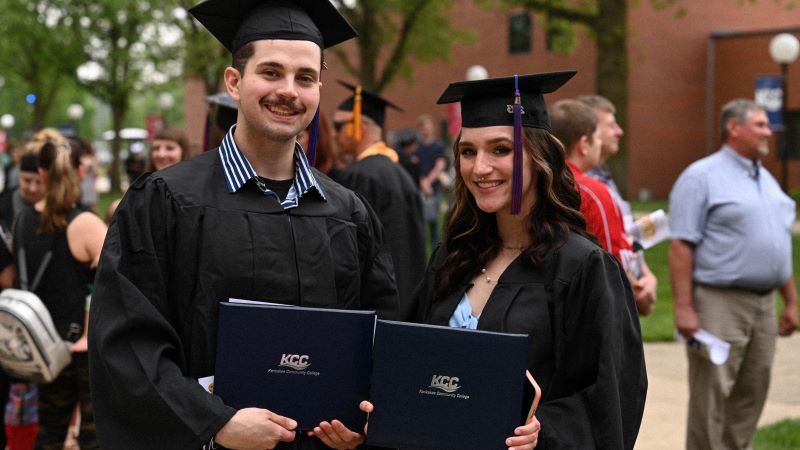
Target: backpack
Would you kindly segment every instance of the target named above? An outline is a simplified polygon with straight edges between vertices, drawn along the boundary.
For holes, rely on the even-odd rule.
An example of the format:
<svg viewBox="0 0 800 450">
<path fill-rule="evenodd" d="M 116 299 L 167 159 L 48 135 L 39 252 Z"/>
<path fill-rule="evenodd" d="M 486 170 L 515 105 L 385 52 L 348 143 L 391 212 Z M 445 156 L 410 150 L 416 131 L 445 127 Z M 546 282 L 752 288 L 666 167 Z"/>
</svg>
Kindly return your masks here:
<svg viewBox="0 0 800 450">
<path fill-rule="evenodd" d="M 6 289 L 0 292 L 0 366 L 12 377 L 41 384 L 53 381 L 58 375 L 71 361 L 71 354 L 67 343 L 61 337 L 55 327 L 49 312 L 39 297 L 33 293 L 46 269 L 52 256 L 52 251 L 46 252 L 32 284 L 28 290 L 27 268 L 24 248 L 20 245 L 18 257 L 18 269 L 21 289 Z"/>
</svg>

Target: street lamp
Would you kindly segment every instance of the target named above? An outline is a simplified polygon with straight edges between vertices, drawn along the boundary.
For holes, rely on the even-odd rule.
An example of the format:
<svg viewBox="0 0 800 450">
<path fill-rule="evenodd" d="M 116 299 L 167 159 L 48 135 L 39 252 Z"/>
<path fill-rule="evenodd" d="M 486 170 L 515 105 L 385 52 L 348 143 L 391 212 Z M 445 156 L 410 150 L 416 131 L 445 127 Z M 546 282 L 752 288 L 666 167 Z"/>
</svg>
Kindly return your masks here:
<svg viewBox="0 0 800 450">
<path fill-rule="evenodd" d="M 164 127 L 168 123 L 167 116 L 174 104 L 174 99 L 172 94 L 168 92 L 164 92 L 159 95 L 158 100 L 158 105 L 162 112 Z"/>
<path fill-rule="evenodd" d="M 473 65 L 468 68 L 466 72 L 466 80 L 471 81 L 487 79 L 488 77 L 488 73 L 487 69 L 483 66 L 479 65 Z"/>
<path fill-rule="evenodd" d="M 800 51 L 800 42 L 797 37 L 792 34 L 786 33 L 782 33 L 775 36 L 771 41 L 769 47 L 770 56 L 781 68 L 782 99 L 781 106 L 781 112 L 783 124 L 780 151 L 780 157 L 782 165 L 782 188 L 784 192 L 788 192 L 788 156 L 789 148 L 787 136 L 787 132 L 788 124 L 787 119 L 788 89 L 788 65 L 794 62 L 797 58 Z"/>
<path fill-rule="evenodd" d="M 4 129 L 9 129 L 14 127 L 15 123 L 15 119 L 13 115 L 9 114 L 3 114 L 0 118 L 0 126 Z"/>
<path fill-rule="evenodd" d="M 83 116 L 85 111 L 81 104 L 73 103 L 68 106 L 67 110 L 67 114 L 70 120 L 72 120 L 75 131 L 74 131 L 76 136 L 79 135 L 79 123 Z"/>
</svg>

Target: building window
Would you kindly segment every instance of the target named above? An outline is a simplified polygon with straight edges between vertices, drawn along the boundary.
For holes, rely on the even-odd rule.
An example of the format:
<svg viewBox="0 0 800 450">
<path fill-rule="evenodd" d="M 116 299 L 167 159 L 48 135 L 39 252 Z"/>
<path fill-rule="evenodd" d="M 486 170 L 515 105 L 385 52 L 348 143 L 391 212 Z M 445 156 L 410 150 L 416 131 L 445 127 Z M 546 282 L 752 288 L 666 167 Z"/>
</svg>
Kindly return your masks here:
<svg viewBox="0 0 800 450">
<path fill-rule="evenodd" d="M 518 53 L 526 53 L 531 51 L 532 31 L 531 18 L 529 13 L 521 13 L 523 14 L 511 15 L 509 17 L 509 52 L 513 54 Z"/>
</svg>

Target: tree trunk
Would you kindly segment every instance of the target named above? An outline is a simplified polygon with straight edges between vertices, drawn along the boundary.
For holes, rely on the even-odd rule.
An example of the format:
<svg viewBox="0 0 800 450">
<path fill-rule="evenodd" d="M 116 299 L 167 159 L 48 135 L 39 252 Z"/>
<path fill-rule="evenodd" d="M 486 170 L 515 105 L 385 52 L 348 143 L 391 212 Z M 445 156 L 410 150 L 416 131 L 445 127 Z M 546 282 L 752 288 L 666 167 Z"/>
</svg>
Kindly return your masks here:
<svg viewBox="0 0 800 450">
<path fill-rule="evenodd" d="M 111 183 L 111 192 L 115 194 L 122 194 L 121 186 L 120 165 L 120 156 L 122 145 L 122 139 L 120 135 L 127 111 L 127 102 L 123 101 L 116 101 L 111 103 L 112 113 L 112 122 L 114 133 L 114 138 L 112 142 L 112 150 L 113 160 L 109 172 Z"/>
<path fill-rule="evenodd" d="M 598 11 L 596 27 L 597 32 L 597 88 L 599 94 L 609 99 L 616 106 L 616 117 L 618 122 L 623 129 L 627 128 L 628 72 L 627 39 L 627 0 L 598 0 Z M 627 195 L 627 151 L 626 138 L 620 141 L 620 149 L 618 154 L 610 158 L 608 162 L 610 168 L 623 196 Z"/>
</svg>

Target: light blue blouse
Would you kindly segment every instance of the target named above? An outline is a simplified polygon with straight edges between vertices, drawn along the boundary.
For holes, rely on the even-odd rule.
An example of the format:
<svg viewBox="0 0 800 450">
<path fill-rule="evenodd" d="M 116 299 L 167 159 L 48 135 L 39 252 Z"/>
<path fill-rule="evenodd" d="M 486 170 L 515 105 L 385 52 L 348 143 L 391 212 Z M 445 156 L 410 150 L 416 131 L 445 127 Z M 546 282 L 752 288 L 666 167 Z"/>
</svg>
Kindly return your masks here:
<svg viewBox="0 0 800 450">
<path fill-rule="evenodd" d="M 473 330 L 477 329 L 479 317 L 472 316 L 472 310 L 468 295 L 466 292 L 463 296 L 448 323 L 450 327 L 460 328 L 464 328 Z"/>
</svg>

